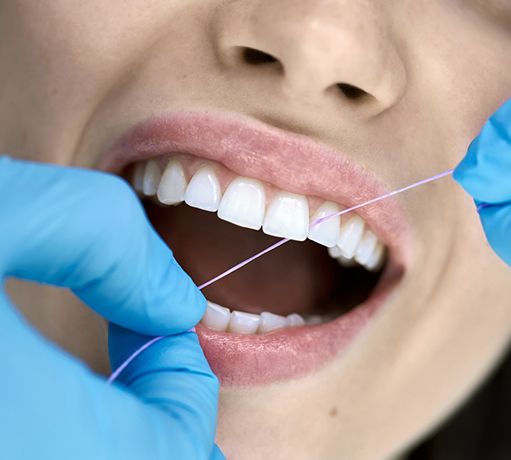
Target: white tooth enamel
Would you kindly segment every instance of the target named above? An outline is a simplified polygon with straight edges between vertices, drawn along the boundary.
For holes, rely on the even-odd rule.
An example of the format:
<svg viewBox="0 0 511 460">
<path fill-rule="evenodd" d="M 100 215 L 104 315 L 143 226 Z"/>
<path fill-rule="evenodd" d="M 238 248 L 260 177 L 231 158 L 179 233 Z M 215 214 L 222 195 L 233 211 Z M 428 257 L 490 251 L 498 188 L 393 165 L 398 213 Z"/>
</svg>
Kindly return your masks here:
<svg viewBox="0 0 511 460">
<path fill-rule="evenodd" d="M 133 173 L 133 177 L 132 182 L 134 187 L 136 191 L 141 192 L 143 191 L 143 185 L 145 173 L 145 163 L 141 162 L 140 162 L 135 165 L 135 167 Z"/>
<path fill-rule="evenodd" d="M 171 160 L 167 165 L 161 179 L 157 192 L 157 196 L 159 201 L 164 204 L 172 205 L 181 203 L 184 199 L 187 183 L 183 168 L 181 164 L 178 160 Z"/>
<path fill-rule="evenodd" d="M 335 247 L 330 247 L 328 248 L 328 252 L 331 257 L 336 259 L 340 256 L 342 255 L 342 250 L 337 246 L 333 246 Z"/>
<path fill-rule="evenodd" d="M 157 163 L 153 160 L 149 160 L 146 165 L 145 172 L 143 180 L 142 189 L 144 195 L 148 196 L 152 196 L 156 194 L 157 188 L 161 178 L 161 172 L 159 167 Z"/>
<path fill-rule="evenodd" d="M 226 331 L 228 327 L 231 316 L 230 310 L 229 309 L 213 303 L 208 301 L 206 311 L 201 321 L 206 327 L 219 331 Z"/>
<path fill-rule="evenodd" d="M 352 267 L 356 265 L 356 263 L 354 259 L 353 258 L 349 258 L 349 259 L 345 257 L 342 254 L 337 257 L 337 262 L 338 260 L 339 264 L 345 267 Z"/>
<path fill-rule="evenodd" d="M 384 247 L 382 243 L 378 242 L 373 252 L 366 263 L 364 265 L 367 269 L 372 271 L 376 271 L 380 269 L 383 263 L 384 259 Z"/>
<path fill-rule="evenodd" d="M 337 245 L 338 245 L 342 252 L 343 256 L 349 259 L 353 257 L 364 232 L 364 221 L 359 216 L 355 215 L 341 224 L 341 234 Z"/>
<path fill-rule="evenodd" d="M 305 321 L 301 315 L 294 313 L 289 315 L 288 315 L 286 319 L 287 321 L 287 325 L 290 327 L 296 327 L 303 326 L 305 325 Z"/>
<path fill-rule="evenodd" d="M 263 232 L 269 235 L 301 241 L 305 240 L 308 234 L 309 218 L 308 201 L 303 195 L 299 195 L 287 192 L 279 192 L 273 199 L 267 211 L 263 226 Z"/>
<path fill-rule="evenodd" d="M 258 230 L 261 228 L 263 222 L 265 209 L 265 192 L 263 184 L 259 181 L 251 178 L 238 177 L 229 185 L 225 191 L 218 210 L 217 214 L 219 218 L 242 227 Z"/>
<path fill-rule="evenodd" d="M 260 316 L 255 314 L 248 313 L 236 311 L 231 312 L 231 316 L 228 328 L 228 332 L 247 334 L 254 334 L 257 332 L 260 322 Z"/>
<path fill-rule="evenodd" d="M 215 172 L 212 167 L 204 166 L 198 170 L 192 178 L 185 192 L 185 201 L 189 206 L 212 212 L 217 211 L 221 197 L 220 186 Z"/>
<path fill-rule="evenodd" d="M 376 247 L 378 240 L 375 234 L 371 230 L 366 230 L 359 243 L 356 250 L 354 258 L 359 264 L 364 265 L 366 264 L 373 252 Z"/>
<path fill-rule="evenodd" d="M 311 240 L 328 247 L 332 247 L 336 245 L 340 237 L 340 216 L 334 216 L 314 226 L 309 232 L 308 238 Z M 337 204 L 330 202 L 325 202 L 316 212 L 311 220 L 311 223 L 324 217 L 337 213 L 340 210 Z"/>
<path fill-rule="evenodd" d="M 269 332 L 273 330 L 283 328 L 287 326 L 287 321 L 285 317 L 268 312 L 263 312 L 260 316 L 260 322 L 259 326 L 258 333 L 264 333 Z"/>
</svg>

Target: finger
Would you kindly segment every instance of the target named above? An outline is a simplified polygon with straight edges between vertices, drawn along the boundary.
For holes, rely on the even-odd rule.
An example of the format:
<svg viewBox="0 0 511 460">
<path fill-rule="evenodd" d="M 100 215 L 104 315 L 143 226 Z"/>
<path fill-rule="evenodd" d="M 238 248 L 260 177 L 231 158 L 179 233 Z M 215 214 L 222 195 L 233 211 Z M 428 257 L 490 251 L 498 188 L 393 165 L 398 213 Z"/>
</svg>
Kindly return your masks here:
<svg viewBox="0 0 511 460">
<path fill-rule="evenodd" d="M 0 388 L 0 406 L 4 416 L 0 417 L 0 457 L 12 459 L 21 458 L 41 458 L 86 460 L 100 458 L 132 460 L 144 458 L 159 460 L 178 458 L 193 460 L 210 459 L 214 438 L 218 384 L 204 357 L 194 334 L 184 334 L 164 340 L 130 368 L 132 384 L 135 395 L 119 386 L 107 386 L 103 379 L 93 375 L 76 359 L 60 351 L 28 326 L 0 290 L 0 347 L 3 351 L 0 358 L 0 370 L 2 377 Z M 142 337 L 130 332 L 128 338 Z"/>
<path fill-rule="evenodd" d="M 0 203 L 0 274 L 8 275 L 70 288 L 85 302 L 108 320 L 145 334 L 166 335 L 187 330 L 199 321 L 205 310 L 205 299 L 192 281 L 177 264 L 171 252 L 149 224 L 140 203 L 127 183 L 117 177 L 99 172 L 10 160 L 4 157 L 0 162 L 0 192 L 4 198 Z"/>
<path fill-rule="evenodd" d="M 502 260 L 511 266 L 511 202 L 505 205 L 496 205 L 486 207 L 480 210 L 480 216 L 485 233 L 489 243 Z"/>
<path fill-rule="evenodd" d="M 511 101 L 508 101 L 494 114 L 484 126 L 480 134 L 472 143 L 465 157 L 455 170 L 453 176 L 467 192 L 480 202 L 491 203 L 503 203 L 511 200 Z"/>
<path fill-rule="evenodd" d="M 187 332 L 166 338 L 153 345 L 136 358 L 120 375 L 118 381 L 129 388 L 129 390 L 148 405 L 156 406 L 171 419 L 166 422 L 168 437 L 172 438 L 172 443 L 177 452 L 188 453 L 178 458 L 187 458 L 199 446 L 213 446 L 215 431 L 218 394 L 218 381 L 212 372 L 204 356 L 196 334 L 192 332 Z M 110 325 L 109 346 L 112 366 L 116 367 L 135 350 L 148 341 L 149 337 L 140 335 L 112 324 Z M 120 419 L 118 427 L 129 432 L 129 426 L 124 426 Z M 216 458 L 223 458 L 216 453 Z M 207 456 L 202 458 L 209 458 L 209 451 Z"/>
</svg>

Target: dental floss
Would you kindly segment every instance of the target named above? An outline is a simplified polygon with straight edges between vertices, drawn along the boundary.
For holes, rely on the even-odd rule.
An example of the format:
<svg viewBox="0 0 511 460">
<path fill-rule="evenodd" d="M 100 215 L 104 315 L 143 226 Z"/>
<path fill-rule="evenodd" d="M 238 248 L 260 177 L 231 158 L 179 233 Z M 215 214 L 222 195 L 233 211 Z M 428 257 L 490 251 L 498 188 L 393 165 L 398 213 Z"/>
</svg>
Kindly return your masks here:
<svg viewBox="0 0 511 460">
<path fill-rule="evenodd" d="M 426 184 L 450 175 L 453 173 L 454 169 L 450 169 L 395 190 L 364 202 L 344 210 L 319 218 L 311 223 L 310 228 L 311 228 L 331 218 L 345 214 L 368 205 L 373 204 L 401 193 Z M 268 253 L 290 241 L 290 238 L 284 238 L 251 257 L 248 258 L 199 286 L 198 289 L 201 290 L 238 270 L 262 256 Z M 124 369 L 140 354 L 152 345 L 166 337 L 167 336 L 159 336 L 151 339 L 134 352 L 115 370 L 107 380 L 107 384 L 113 383 Z M 477 211 L 487 206 L 483 204 L 478 206 Z M 191 328 L 188 332 L 195 332 L 195 328 Z"/>
</svg>

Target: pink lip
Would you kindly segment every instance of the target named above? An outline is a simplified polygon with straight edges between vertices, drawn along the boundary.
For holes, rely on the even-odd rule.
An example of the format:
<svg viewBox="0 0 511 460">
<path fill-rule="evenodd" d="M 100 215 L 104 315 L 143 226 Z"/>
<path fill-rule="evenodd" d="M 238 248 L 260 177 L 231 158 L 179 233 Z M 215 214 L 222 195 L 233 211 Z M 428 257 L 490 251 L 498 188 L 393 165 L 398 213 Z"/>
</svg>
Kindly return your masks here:
<svg viewBox="0 0 511 460">
<path fill-rule="evenodd" d="M 117 173 L 130 163 L 172 153 L 186 153 L 221 163 L 236 174 L 257 178 L 270 183 L 281 189 L 337 202 L 349 207 L 383 194 L 388 190 L 372 173 L 368 173 L 341 152 L 304 136 L 287 132 L 246 117 L 207 112 L 189 112 L 171 114 L 145 121 L 137 125 L 119 140 L 100 162 L 100 169 Z M 199 325 L 197 331 L 205 353 L 212 368 L 224 386 L 248 386 L 264 384 L 300 376 L 314 371 L 345 350 L 369 319 L 384 303 L 399 281 L 409 260 L 409 236 L 408 225 L 398 201 L 393 198 L 362 208 L 358 212 L 385 243 L 389 251 L 389 263 L 376 289 L 366 302 L 327 324 L 282 330 L 262 335 L 247 335 L 215 332 Z"/>
</svg>

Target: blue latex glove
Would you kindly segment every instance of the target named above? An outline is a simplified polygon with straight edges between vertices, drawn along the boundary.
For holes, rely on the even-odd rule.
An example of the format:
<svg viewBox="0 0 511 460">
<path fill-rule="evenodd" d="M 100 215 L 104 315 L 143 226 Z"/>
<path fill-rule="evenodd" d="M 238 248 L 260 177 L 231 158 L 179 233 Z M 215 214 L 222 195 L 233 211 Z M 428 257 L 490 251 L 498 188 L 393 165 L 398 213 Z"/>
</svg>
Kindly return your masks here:
<svg viewBox="0 0 511 460">
<path fill-rule="evenodd" d="M 147 335 L 174 335 L 159 342 L 139 356 L 121 375 L 119 384 L 108 386 L 104 379 L 91 373 L 81 362 L 57 348 L 28 325 L 10 302 L 4 290 L 0 290 L 0 459 L 94 460 L 137 459 L 224 459 L 214 442 L 217 408 L 218 382 L 207 364 L 195 333 L 185 332 L 199 321 L 205 309 L 205 298 L 175 261 L 170 251 L 147 222 L 142 207 L 127 184 L 119 178 L 98 172 L 16 161 L 0 156 L 0 276 L 3 281 L 10 276 L 71 288 L 76 295 L 107 319 L 119 325 L 111 328 L 110 347 L 114 367 L 149 337 L 123 329 L 128 328 Z"/>
<path fill-rule="evenodd" d="M 480 209 L 480 217 L 488 240 L 495 251 L 507 264 L 511 266 L 511 101 L 507 101 L 489 120 L 483 128 L 480 134 L 472 143 L 466 156 L 454 172 L 454 178 L 475 200 Z"/>
</svg>

